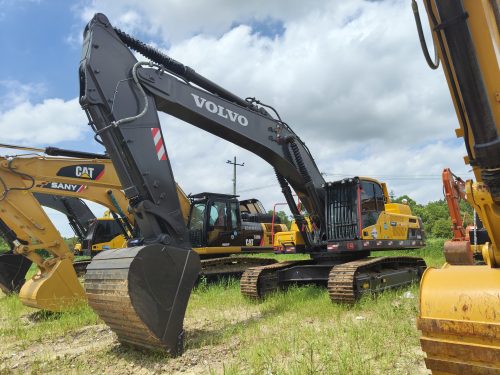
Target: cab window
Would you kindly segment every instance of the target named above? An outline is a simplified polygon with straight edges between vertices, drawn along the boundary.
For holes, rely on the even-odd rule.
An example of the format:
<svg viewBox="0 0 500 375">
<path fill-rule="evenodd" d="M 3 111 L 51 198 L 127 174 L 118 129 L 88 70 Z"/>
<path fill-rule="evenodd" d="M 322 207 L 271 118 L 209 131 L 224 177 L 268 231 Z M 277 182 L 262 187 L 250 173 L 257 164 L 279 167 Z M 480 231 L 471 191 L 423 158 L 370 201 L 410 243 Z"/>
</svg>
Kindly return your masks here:
<svg viewBox="0 0 500 375">
<path fill-rule="evenodd" d="M 231 229 L 236 230 L 238 227 L 238 217 L 239 213 L 238 210 L 239 204 L 235 202 L 231 202 L 233 203 L 230 203 L 230 207 L 231 225 Z"/>
<path fill-rule="evenodd" d="M 384 197 L 383 192 L 379 184 L 369 181 L 361 181 L 361 204 L 362 224 L 364 228 L 368 226 L 376 224 L 379 215 L 384 209 Z"/>
<path fill-rule="evenodd" d="M 226 206 L 225 202 L 218 202 L 216 201 L 211 204 L 209 216 L 209 225 L 215 227 L 226 227 Z"/>
<path fill-rule="evenodd" d="M 114 238 L 122 233 L 121 227 L 119 225 L 115 220 L 98 220 L 96 226 L 93 242 L 95 243 L 93 244 L 110 242 Z"/>
<path fill-rule="evenodd" d="M 204 226 L 204 220 L 206 207 L 206 203 L 204 202 L 200 202 L 202 203 L 197 203 L 193 205 L 191 212 L 190 219 L 189 228 L 193 230 L 203 230 Z"/>
</svg>

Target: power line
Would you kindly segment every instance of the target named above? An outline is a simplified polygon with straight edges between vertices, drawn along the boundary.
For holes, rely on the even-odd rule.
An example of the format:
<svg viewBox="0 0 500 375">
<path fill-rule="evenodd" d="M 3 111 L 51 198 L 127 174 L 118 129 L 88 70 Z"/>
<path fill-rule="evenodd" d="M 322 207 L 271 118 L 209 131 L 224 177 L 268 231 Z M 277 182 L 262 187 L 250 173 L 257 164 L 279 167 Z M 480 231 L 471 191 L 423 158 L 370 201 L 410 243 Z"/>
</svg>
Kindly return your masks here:
<svg viewBox="0 0 500 375">
<path fill-rule="evenodd" d="M 262 186 L 250 188 L 249 189 L 239 190 L 239 193 L 250 192 L 250 191 L 266 189 L 266 188 L 277 187 L 277 183 L 274 183 L 276 184 Z"/>
<path fill-rule="evenodd" d="M 416 180 L 440 180 L 442 179 L 441 175 L 432 174 L 406 175 L 401 174 L 397 175 L 373 175 L 365 176 L 384 180 L 409 180 L 407 181 Z M 344 178 L 347 177 L 352 177 L 352 174 L 330 173 L 322 173 L 323 175 L 328 176 Z M 463 173 L 455 173 L 458 175 L 469 175 L 470 172 L 465 172 Z"/>
<path fill-rule="evenodd" d="M 419 175 L 405 175 L 402 174 L 398 175 L 370 175 L 365 177 L 369 177 L 376 178 L 382 180 L 397 180 L 401 181 L 424 180 L 433 180 L 437 181 L 442 179 L 441 175 L 430 174 L 426 175 L 421 174 Z M 273 184 L 271 185 L 267 185 L 259 186 L 241 190 L 239 190 L 239 193 L 243 193 L 258 190 L 260 190 L 277 186 L 277 184 Z M 334 177 L 343 178 L 353 177 L 353 174 L 327 173 L 323 172 L 322 175 L 326 176 L 330 176 Z M 463 173 L 456 173 L 456 175 L 467 175 L 472 172 L 465 172 Z"/>
</svg>

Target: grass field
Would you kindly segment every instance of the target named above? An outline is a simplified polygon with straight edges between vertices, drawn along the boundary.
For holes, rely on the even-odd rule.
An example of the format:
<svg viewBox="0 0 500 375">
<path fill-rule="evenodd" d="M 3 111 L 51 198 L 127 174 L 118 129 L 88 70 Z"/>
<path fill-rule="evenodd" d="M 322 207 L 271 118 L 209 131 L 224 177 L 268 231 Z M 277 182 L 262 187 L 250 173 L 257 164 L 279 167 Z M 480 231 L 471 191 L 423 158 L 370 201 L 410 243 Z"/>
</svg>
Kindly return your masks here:
<svg viewBox="0 0 500 375">
<path fill-rule="evenodd" d="M 419 344 L 415 321 L 418 311 L 418 286 L 414 285 L 406 289 L 384 293 L 376 298 L 366 297 L 354 307 L 331 304 L 325 289 L 316 286 L 296 287 L 270 296 L 260 303 L 247 300 L 240 295 L 238 281 L 230 280 L 223 283 L 198 285 L 194 291 L 189 303 L 185 324 L 186 332 L 186 353 L 180 358 L 168 358 L 162 353 L 151 353 L 136 351 L 118 344 L 114 335 L 85 304 L 62 314 L 48 314 L 23 306 L 16 296 L 0 296 L 0 374 L 19 373 L 123 373 L 146 374 L 153 373 L 276 374 L 427 374 Z M 438 266 L 443 263 L 442 240 L 429 240 L 426 249 L 413 252 L 386 252 L 376 255 L 422 255 L 430 266 Z"/>
</svg>

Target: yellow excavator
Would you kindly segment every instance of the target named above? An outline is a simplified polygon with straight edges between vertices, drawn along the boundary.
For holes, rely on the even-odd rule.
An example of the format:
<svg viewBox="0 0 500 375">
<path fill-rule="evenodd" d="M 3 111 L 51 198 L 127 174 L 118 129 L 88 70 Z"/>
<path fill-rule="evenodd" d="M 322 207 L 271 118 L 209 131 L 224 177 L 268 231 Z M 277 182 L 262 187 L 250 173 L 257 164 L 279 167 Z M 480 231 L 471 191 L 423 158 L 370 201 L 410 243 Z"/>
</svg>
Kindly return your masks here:
<svg viewBox="0 0 500 375">
<path fill-rule="evenodd" d="M 0 289 L 6 294 L 17 293 L 24 283 L 26 275 L 33 262 L 23 256 L 14 253 L 15 246 L 16 241 L 24 244 L 28 244 L 29 235 L 19 228 L 15 231 L 8 227 L 4 221 L 0 219 L 0 234 L 9 246 L 10 250 L 0 254 Z M 78 198 L 64 197 L 48 194 L 34 193 L 35 198 L 41 205 L 58 211 L 66 216 L 69 224 L 78 240 L 73 251 L 80 247 L 87 233 L 89 223 L 96 218 L 85 202 Z M 78 262 L 72 263 L 77 273 L 86 266 L 85 262 Z"/>
<path fill-rule="evenodd" d="M 350 179 L 354 184 L 354 189 L 359 192 L 360 197 L 358 210 L 363 214 L 360 217 L 360 239 L 365 240 L 388 239 L 392 239 L 396 245 L 398 241 L 405 240 L 409 238 L 424 239 L 423 223 L 420 218 L 412 214 L 410 207 L 406 204 L 392 203 L 388 191 L 386 184 L 375 179 L 367 177 L 356 177 Z M 295 221 L 293 221 L 290 230 L 276 233 L 274 237 L 274 249 L 279 253 L 291 253 L 304 250 L 305 242 Z M 311 224 L 310 220 L 306 221 L 310 229 Z M 348 184 L 346 179 L 342 184 Z"/>
<path fill-rule="evenodd" d="M 0 157 L 0 178 L 3 183 L 5 197 L 4 208 L 0 208 L 0 217 L 4 217 L 8 227 L 19 233 L 25 232 L 30 239 L 36 238 L 37 245 L 22 252 L 25 255 L 43 247 L 43 242 L 62 242 L 55 240 L 57 232 L 50 223 L 46 223 L 53 230 L 43 231 L 44 241 L 24 229 L 30 226 L 43 227 L 46 216 L 40 206 L 34 203 L 32 193 L 56 193 L 61 196 L 82 198 L 104 205 L 112 215 L 93 220 L 89 225 L 82 243 L 82 253 L 93 256 L 103 250 L 125 247 L 127 240 L 140 236 L 133 227 L 134 218 L 127 210 L 128 204 L 111 161 L 102 155 L 93 155 L 95 159 L 89 159 L 90 154 L 66 150 L 42 149 L 29 148 L 33 151 L 46 151 L 52 154 L 64 152 L 65 157 L 24 155 Z M 251 266 L 275 263 L 274 258 L 226 257 L 231 254 L 265 252 L 272 252 L 271 235 L 268 230 L 267 216 L 258 200 L 252 199 L 239 202 L 235 196 L 212 193 L 203 193 L 187 197 L 180 187 L 176 186 L 184 223 L 190 227 L 190 238 L 196 250 L 204 258 L 203 271 L 204 276 L 238 275 Z M 37 276 L 37 287 L 23 287 L 20 292 L 20 299 L 29 306 L 53 310 L 64 309 L 70 302 L 82 298 L 77 286 L 72 293 L 69 287 L 77 284 L 69 282 L 63 291 L 51 290 L 55 294 L 50 302 L 46 296 L 55 284 L 48 281 L 59 278 L 73 279 L 73 274 L 60 266 L 60 274 L 41 271 L 42 278 Z M 14 208 L 24 198 L 31 203 L 23 206 L 24 221 L 20 223 Z M 64 257 L 64 249 L 50 250 L 54 264 Z M 276 232 L 287 229 L 285 225 L 279 223 L 275 228 Z M 36 216 L 38 220 L 26 221 Z M 86 160 L 77 156 L 87 156 Z M 39 285 L 48 285 L 44 289 Z M 136 238 L 131 243 L 141 240 Z M 21 253 L 21 246 L 16 251 Z M 3 145 L 5 147 L 20 147 Z"/>
<path fill-rule="evenodd" d="M 460 257 L 454 251 L 452 258 L 445 252 L 447 263 L 440 269 L 429 268 L 422 277 L 420 293 L 420 313 L 417 326 L 422 331 L 421 344 L 426 355 L 425 364 L 435 374 L 500 374 L 500 136 L 500 5 L 498 0 L 424 0 L 438 59 L 433 61 L 427 49 L 416 2 L 412 2 L 421 44 L 428 64 L 435 70 L 441 61 L 460 126 L 456 131 L 456 135 L 463 138 L 467 152 L 464 162 L 472 167 L 476 182 L 470 180 L 465 182 L 465 198 L 476 210 L 490 238 L 482 247 L 482 255 L 486 265 L 475 265 L 466 254 Z M 471 252 L 467 246 L 461 246 L 463 253 Z"/>
<path fill-rule="evenodd" d="M 26 188 L 25 183 L 21 175 L 6 172 L 0 168 L 1 193 L 0 206 L 0 219 L 6 226 L 16 233 L 17 237 L 27 234 L 22 242 L 16 239 L 13 241 L 15 254 L 22 255 L 37 265 L 39 272 L 29 280 L 25 282 L 20 291 L 20 298 L 25 305 L 53 311 L 58 311 L 73 305 L 78 301 L 85 299 L 84 291 L 78 280 L 73 264 L 74 256 L 47 215 L 31 192 Z M 52 256 L 45 259 L 35 250 L 46 250 Z"/>
</svg>

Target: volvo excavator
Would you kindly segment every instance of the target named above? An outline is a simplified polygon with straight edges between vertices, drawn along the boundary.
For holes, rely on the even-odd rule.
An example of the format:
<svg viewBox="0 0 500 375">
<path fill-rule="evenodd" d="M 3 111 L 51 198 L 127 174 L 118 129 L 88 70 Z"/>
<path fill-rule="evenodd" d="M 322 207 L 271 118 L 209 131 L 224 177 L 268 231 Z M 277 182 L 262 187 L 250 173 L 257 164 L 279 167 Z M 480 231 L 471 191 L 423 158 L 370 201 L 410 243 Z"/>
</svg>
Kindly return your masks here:
<svg viewBox="0 0 500 375">
<path fill-rule="evenodd" d="M 143 237 L 143 242 L 132 247 L 104 252 L 93 258 L 85 277 L 85 288 L 90 305 L 118 336 L 120 342 L 144 348 L 161 348 L 174 355 L 182 352 L 184 315 L 191 291 L 200 270 L 200 257 L 192 248 L 189 231 L 184 224 L 180 204 L 175 192 L 175 183 L 157 112 L 165 112 L 248 150 L 263 158 L 274 168 L 280 186 L 305 244 L 303 252 L 310 255 L 310 260 L 284 262 L 256 268 L 241 282 L 247 293 L 255 295 L 278 288 L 285 283 L 315 280 L 327 282 L 332 300 L 352 304 L 361 294 L 406 285 L 419 280 L 426 265 L 422 258 L 410 257 L 368 257 L 371 251 L 393 248 L 414 249 L 424 245 L 423 228 L 403 229 L 411 220 L 406 213 L 388 214 L 389 221 L 382 225 L 398 227 L 407 233 L 406 238 L 397 241 L 374 234 L 369 238 L 363 238 L 364 220 L 371 213 L 362 211 L 362 199 L 370 200 L 368 211 L 385 204 L 381 185 L 355 178 L 334 182 L 325 181 L 306 145 L 281 118 L 274 109 L 253 98 L 242 99 L 157 50 L 113 27 L 104 14 L 96 14 L 85 28 L 80 71 L 80 103 L 88 116 L 91 127 L 111 158 Z M 310 226 L 295 204 L 290 186 L 294 189 L 308 213 Z M 138 62 L 132 50 L 148 58 L 147 62 Z M 238 235 L 238 231 L 228 231 L 227 236 Z"/>
<path fill-rule="evenodd" d="M 500 136 L 500 5 L 498 0 L 424 0 L 438 59 L 433 61 L 427 49 L 416 2 L 412 3 L 421 44 L 428 64 L 435 70 L 441 61 L 460 126 L 456 131 L 456 135 L 463 138 L 467 154 L 464 161 L 472 167 L 476 182 L 469 180 L 465 182 L 465 195 L 467 200 L 477 212 L 489 236 L 489 240 L 481 247 L 485 265 L 475 265 L 468 262 L 448 262 L 440 269 L 429 268 L 422 277 L 420 292 L 420 313 L 417 323 L 422 333 L 421 346 L 426 355 L 425 364 L 435 374 L 500 374 Z M 464 253 L 469 250 L 463 246 Z"/>
<path fill-rule="evenodd" d="M 0 234 L 10 247 L 9 251 L 0 255 L 0 290 L 7 294 L 19 291 L 25 281 L 25 277 L 32 263 L 29 259 L 21 255 L 13 253 L 17 243 L 28 243 L 29 236 L 24 232 L 22 228 L 18 228 L 17 232 L 8 227 L 3 220 L 0 219 Z M 37 193 L 33 193 L 34 196 L 41 206 L 47 207 L 59 211 L 65 215 L 80 244 L 86 236 L 88 223 L 96 217 L 83 201 L 77 198 L 69 197 L 63 197 L 56 195 Z M 76 269 L 77 273 L 81 267 L 86 267 L 86 263 L 79 262 L 72 264 Z"/>
</svg>

